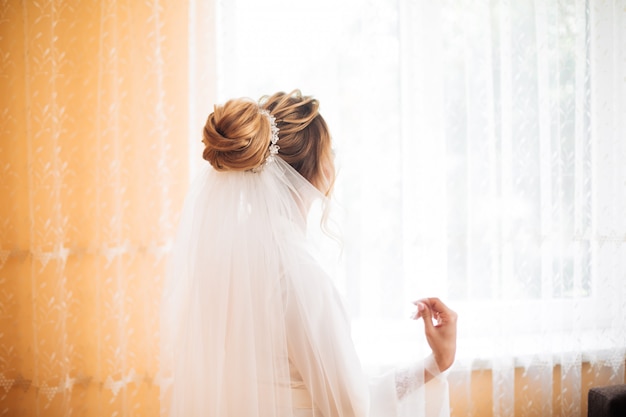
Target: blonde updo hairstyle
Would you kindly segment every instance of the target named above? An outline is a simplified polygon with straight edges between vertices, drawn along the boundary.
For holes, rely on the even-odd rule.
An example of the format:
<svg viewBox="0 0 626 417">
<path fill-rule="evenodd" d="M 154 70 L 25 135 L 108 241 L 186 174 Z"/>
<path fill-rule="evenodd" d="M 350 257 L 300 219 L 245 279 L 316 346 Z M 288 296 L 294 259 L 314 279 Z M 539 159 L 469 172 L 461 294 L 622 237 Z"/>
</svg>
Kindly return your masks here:
<svg viewBox="0 0 626 417">
<path fill-rule="evenodd" d="M 270 127 L 268 118 L 259 112 L 259 107 L 254 101 L 246 99 L 235 99 L 227 101 L 224 105 L 215 105 L 214 112 L 209 115 L 203 131 L 203 142 L 205 146 L 202 157 L 209 162 L 217 171 L 245 171 L 259 167 L 265 159 L 269 151 L 270 135 Z"/>
<path fill-rule="evenodd" d="M 274 116 L 279 129 L 278 156 L 288 163 L 313 185 L 327 195 L 331 192 L 335 177 L 330 134 L 326 123 L 319 113 L 319 102 L 310 96 L 303 96 L 298 89 L 288 94 L 281 92 L 261 98 L 260 105 L 249 99 L 233 99 L 220 106 L 215 106 L 205 125 L 203 139 L 205 146 L 203 157 L 216 169 L 222 171 L 244 171 L 256 169 L 262 165 L 269 154 L 271 134 L 269 121 L 267 117 L 260 113 L 258 109 L 266 109 Z"/>
</svg>

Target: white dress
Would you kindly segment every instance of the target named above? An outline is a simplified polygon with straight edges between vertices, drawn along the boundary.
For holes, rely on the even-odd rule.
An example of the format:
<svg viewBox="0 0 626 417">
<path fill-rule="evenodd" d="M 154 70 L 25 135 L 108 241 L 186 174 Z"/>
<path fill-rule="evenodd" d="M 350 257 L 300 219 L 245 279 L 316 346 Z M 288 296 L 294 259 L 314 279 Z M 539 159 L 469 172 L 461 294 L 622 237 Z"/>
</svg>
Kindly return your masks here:
<svg viewBox="0 0 626 417">
<path fill-rule="evenodd" d="M 441 376 L 423 385 L 424 366 L 418 362 L 410 369 L 392 370 L 371 379 L 364 375 L 350 335 L 349 321 L 333 282 L 313 256 L 306 230 L 310 205 L 325 199 L 316 189 L 280 158 L 271 158 L 260 172 L 217 172 L 208 165 L 192 186 L 183 211 L 168 270 L 161 310 L 161 415 L 175 417 L 382 417 L 426 415 L 436 417 L 449 415 L 447 400 L 447 384 Z M 434 390 L 425 396 L 425 388 Z"/>
</svg>

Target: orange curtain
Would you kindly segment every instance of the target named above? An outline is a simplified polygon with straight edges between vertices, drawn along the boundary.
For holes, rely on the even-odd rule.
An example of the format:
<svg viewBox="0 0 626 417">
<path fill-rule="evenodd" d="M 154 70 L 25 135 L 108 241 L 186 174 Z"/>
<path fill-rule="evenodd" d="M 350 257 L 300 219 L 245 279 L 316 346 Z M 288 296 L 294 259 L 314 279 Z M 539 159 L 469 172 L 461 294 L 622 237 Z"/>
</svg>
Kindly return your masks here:
<svg viewBox="0 0 626 417">
<path fill-rule="evenodd" d="M 0 1 L 0 414 L 15 416 L 158 416 L 158 310 L 165 259 L 188 182 L 188 105 L 187 4 L 174 0 L 14 1 Z"/>
</svg>

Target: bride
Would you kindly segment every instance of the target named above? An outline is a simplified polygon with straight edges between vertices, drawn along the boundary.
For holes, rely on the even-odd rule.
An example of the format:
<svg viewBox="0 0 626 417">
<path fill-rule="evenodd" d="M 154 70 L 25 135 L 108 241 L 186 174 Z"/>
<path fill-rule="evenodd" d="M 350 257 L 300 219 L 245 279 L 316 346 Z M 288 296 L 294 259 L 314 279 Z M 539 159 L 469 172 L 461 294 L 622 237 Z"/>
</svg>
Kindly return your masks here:
<svg viewBox="0 0 626 417">
<path fill-rule="evenodd" d="M 210 113 L 203 132 L 204 158 L 209 162 L 192 186 L 186 201 L 170 260 L 161 309 L 161 409 L 165 416 L 258 417 L 383 417 L 407 415 L 448 416 L 447 383 L 441 373 L 453 364 L 456 347 L 456 314 L 435 297 L 416 301 L 415 319 L 422 318 L 432 355 L 408 367 L 399 367 L 376 377 L 364 377 L 350 334 L 349 322 L 332 280 L 317 261 L 306 229 L 311 205 L 319 201 L 327 207 L 335 177 L 330 134 L 315 99 L 296 91 L 263 98 L 259 103 L 246 99 L 232 99 Z M 328 209 L 320 220 L 324 227 Z"/>
</svg>

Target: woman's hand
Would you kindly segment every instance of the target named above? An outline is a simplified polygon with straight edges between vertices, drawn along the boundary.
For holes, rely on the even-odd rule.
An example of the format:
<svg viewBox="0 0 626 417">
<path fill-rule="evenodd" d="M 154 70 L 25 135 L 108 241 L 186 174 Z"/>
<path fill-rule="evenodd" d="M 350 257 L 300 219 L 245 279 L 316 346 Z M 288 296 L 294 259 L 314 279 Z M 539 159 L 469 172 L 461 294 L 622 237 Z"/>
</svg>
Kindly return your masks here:
<svg viewBox="0 0 626 417">
<path fill-rule="evenodd" d="M 425 333 L 427 340 L 439 369 L 442 372 L 448 369 L 454 362 L 456 350 L 457 318 L 457 314 L 437 298 L 427 298 L 413 302 L 417 307 L 417 312 L 413 319 L 423 318 L 425 325 Z"/>
</svg>

